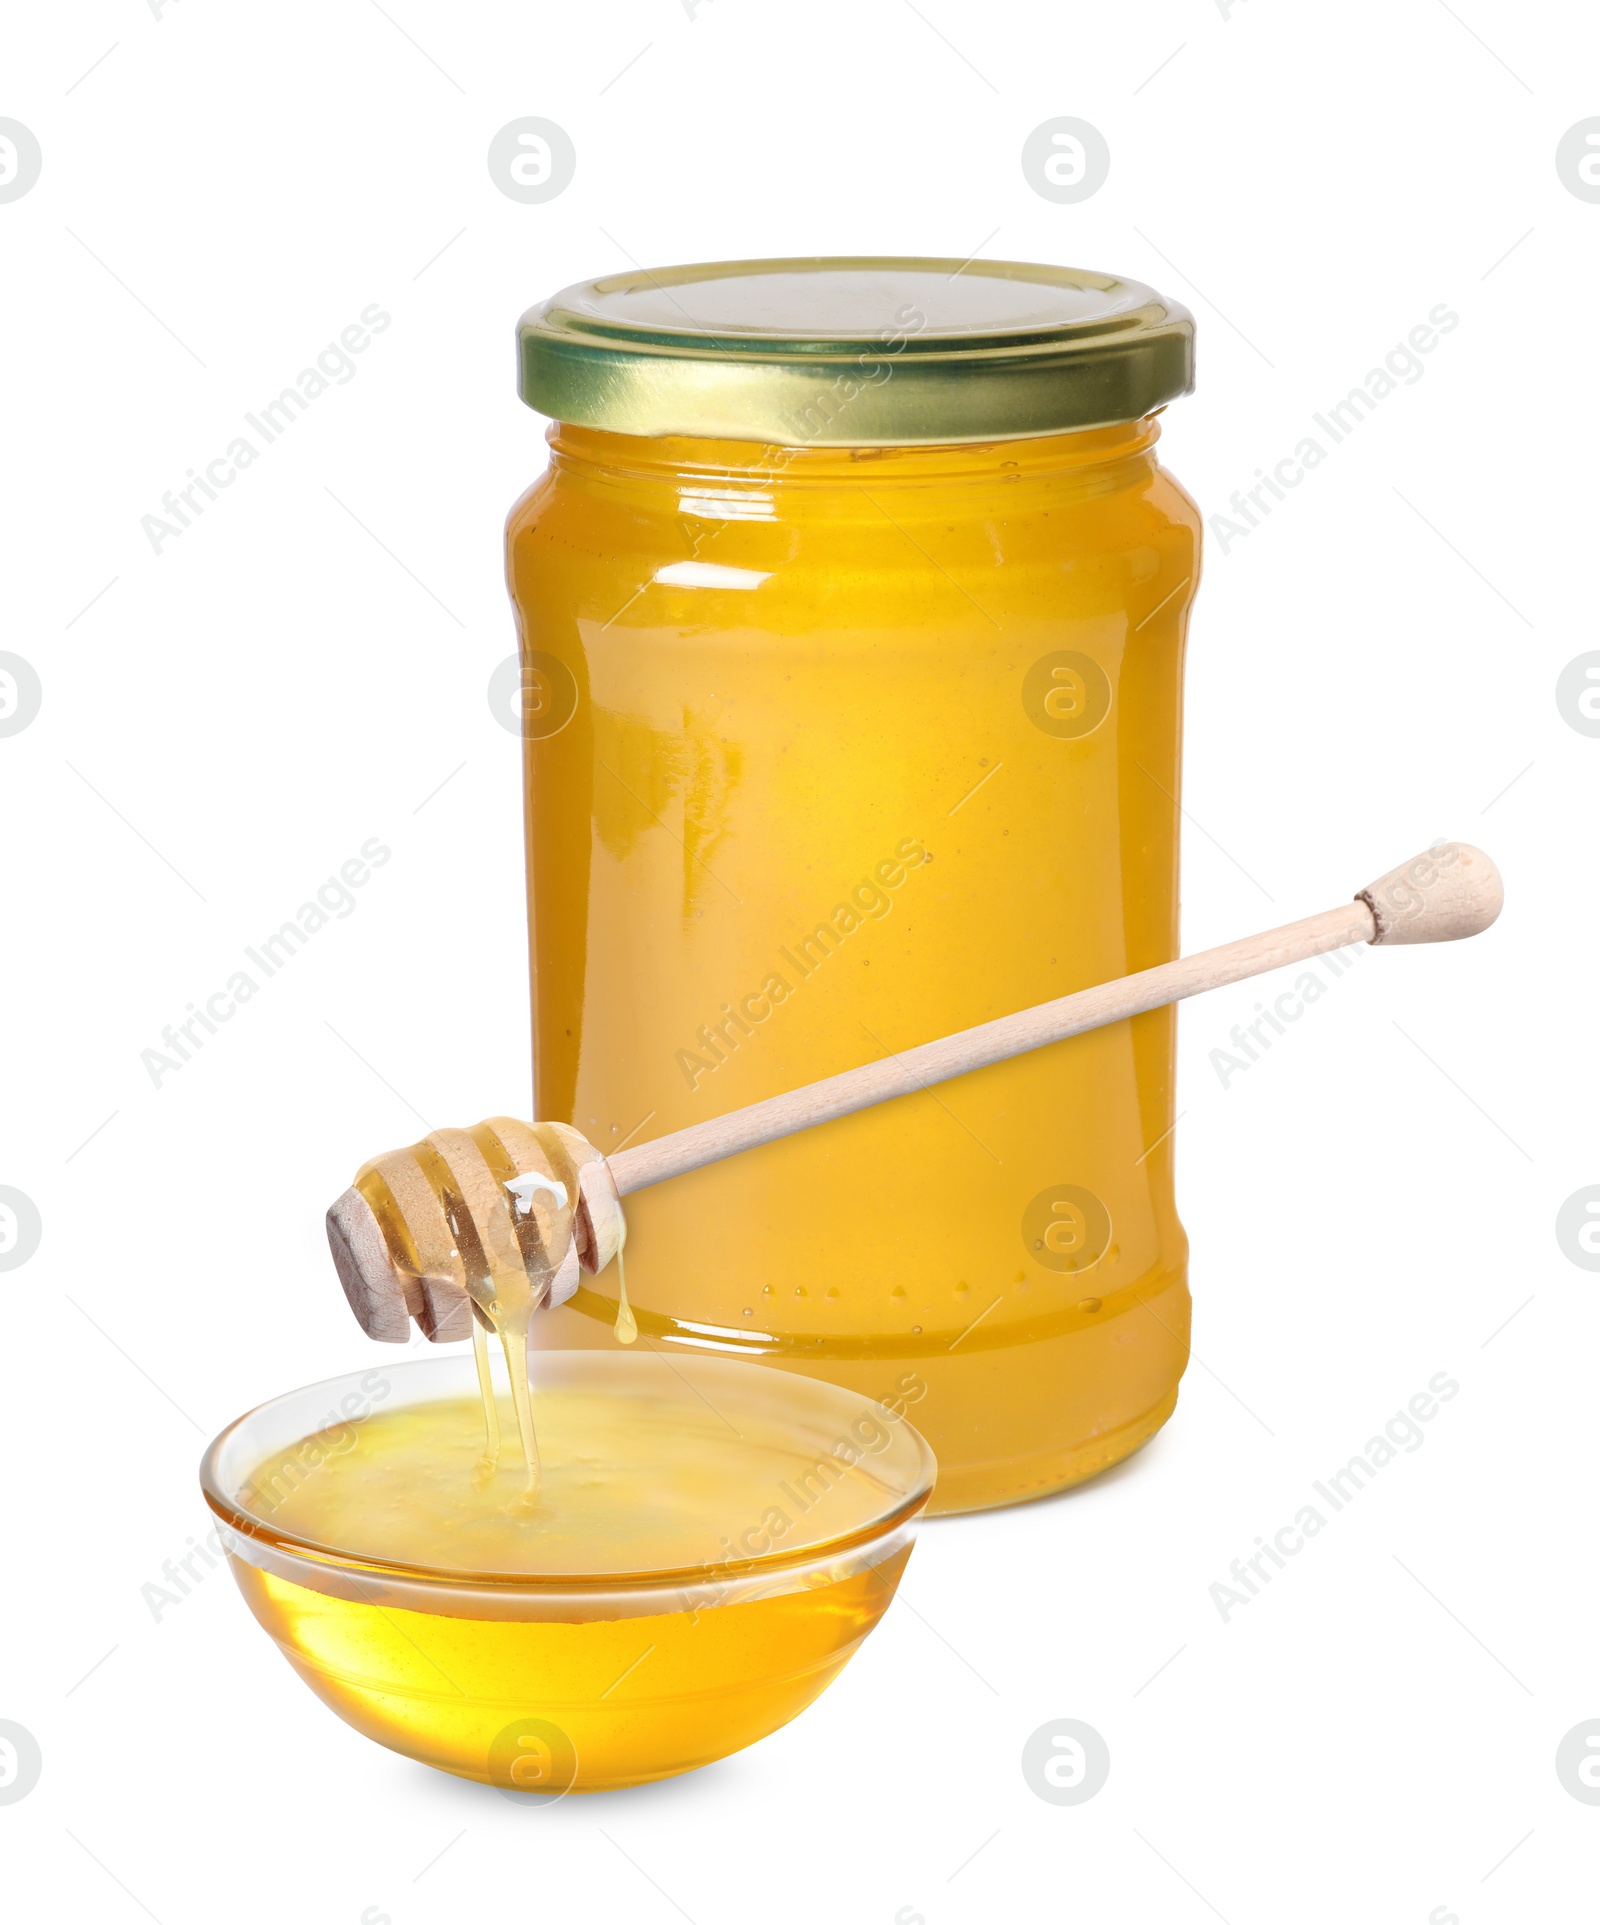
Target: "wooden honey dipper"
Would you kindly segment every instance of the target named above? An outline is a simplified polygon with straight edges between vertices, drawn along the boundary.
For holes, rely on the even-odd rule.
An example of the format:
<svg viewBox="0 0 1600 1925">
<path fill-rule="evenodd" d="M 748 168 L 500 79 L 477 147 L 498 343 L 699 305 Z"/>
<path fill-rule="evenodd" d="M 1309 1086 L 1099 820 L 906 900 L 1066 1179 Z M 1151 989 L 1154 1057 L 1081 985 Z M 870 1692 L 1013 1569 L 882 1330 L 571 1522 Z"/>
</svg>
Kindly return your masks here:
<svg viewBox="0 0 1600 1925">
<path fill-rule="evenodd" d="M 471 1300 L 492 1297 L 492 1274 L 525 1269 L 536 1305 L 561 1303 L 577 1286 L 579 1268 L 598 1273 L 619 1252 L 624 1236 L 621 1197 L 737 1153 L 1075 1035 L 1355 943 L 1391 946 L 1471 937 L 1493 924 L 1504 902 L 1501 878 L 1490 857 L 1469 844 L 1441 843 L 1373 882 L 1350 902 L 1275 929 L 1159 966 L 967 1029 L 605 1157 L 570 1126 L 494 1119 L 471 1130 L 437 1130 L 420 1144 L 374 1159 L 327 1213 L 330 1246 L 350 1306 L 369 1337 L 406 1342 L 412 1319 L 436 1343 L 475 1335 Z"/>
</svg>

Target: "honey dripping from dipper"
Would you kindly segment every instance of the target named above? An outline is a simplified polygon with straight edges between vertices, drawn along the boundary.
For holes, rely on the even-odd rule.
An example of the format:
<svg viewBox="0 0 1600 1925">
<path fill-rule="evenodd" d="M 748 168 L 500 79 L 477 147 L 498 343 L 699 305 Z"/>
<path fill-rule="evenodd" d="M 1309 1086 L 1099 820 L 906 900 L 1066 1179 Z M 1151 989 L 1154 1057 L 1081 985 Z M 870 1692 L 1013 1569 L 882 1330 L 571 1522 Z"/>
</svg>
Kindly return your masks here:
<svg viewBox="0 0 1600 1925">
<path fill-rule="evenodd" d="M 396 1327 L 371 1332 L 405 1342 L 412 1318 L 435 1343 L 471 1336 L 484 1417 L 484 1447 L 472 1480 L 481 1489 L 494 1484 L 500 1472 L 501 1426 L 491 1374 L 489 1337 L 496 1336 L 504 1353 L 525 1473 L 523 1488 L 509 1509 L 526 1514 L 537 1510 L 541 1468 L 526 1352 L 534 1313 L 564 1303 L 577 1288 L 581 1268 L 597 1273 L 615 1257 L 620 1287 L 614 1335 L 625 1345 L 636 1341 L 637 1329 L 622 1273 L 623 1216 L 602 1158 L 575 1129 L 559 1124 L 526 1124 L 499 1117 L 468 1130 L 440 1130 L 407 1149 L 386 1153 L 367 1164 L 329 1215 L 330 1239 L 353 1308 L 376 1239 L 396 1275 L 407 1313 Z"/>
</svg>

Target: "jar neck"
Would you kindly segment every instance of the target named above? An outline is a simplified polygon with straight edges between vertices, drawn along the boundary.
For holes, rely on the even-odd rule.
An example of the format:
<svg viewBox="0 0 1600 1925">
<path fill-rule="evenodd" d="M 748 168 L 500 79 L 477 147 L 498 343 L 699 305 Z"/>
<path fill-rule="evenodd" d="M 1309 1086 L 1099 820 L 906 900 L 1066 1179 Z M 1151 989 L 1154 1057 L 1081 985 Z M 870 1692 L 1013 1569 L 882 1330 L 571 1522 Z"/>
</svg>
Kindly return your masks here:
<svg viewBox="0 0 1600 1925">
<path fill-rule="evenodd" d="M 1136 421 L 1052 435 L 960 444 L 880 447 L 788 447 L 722 438 L 644 437 L 554 422 L 547 431 L 554 467 L 586 476 L 680 488 L 686 484 L 729 490 L 820 489 L 903 484 L 968 486 L 986 481 L 1047 480 L 1094 474 L 1129 462 L 1150 467 L 1161 430 L 1156 413 Z"/>
</svg>

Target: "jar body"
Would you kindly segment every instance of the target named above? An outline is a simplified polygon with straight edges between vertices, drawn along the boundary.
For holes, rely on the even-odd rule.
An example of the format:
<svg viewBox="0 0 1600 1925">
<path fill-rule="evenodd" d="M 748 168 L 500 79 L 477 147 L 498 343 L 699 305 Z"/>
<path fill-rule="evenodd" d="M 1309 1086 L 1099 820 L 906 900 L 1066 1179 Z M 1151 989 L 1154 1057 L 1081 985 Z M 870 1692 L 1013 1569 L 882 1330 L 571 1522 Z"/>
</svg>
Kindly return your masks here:
<svg viewBox="0 0 1600 1925">
<path fill-rule="evenodd" d="M 657 1136 L 941 1035 L 1170 959 L 1177 951 L 1180 714 L 1184 633 L 1199 566 L 1199 514 L 1154 458 L 1156 422 L 953 448 L 782 450 L 554 427 L 552 467 L 511 513 L 507 563 L 522 650 L 536 1116 L 575 1124 L 604 1152 Z M 1188 1355 L 1187 1245 L 1172 1202 L 1174 1012 L 1162 1009 L 738 1156 L 628 1199 L 627 1279 L 645 1341 L 756 1357 L 904 1404 L 939 1458 L 934 1511 L 979 1508 L 1058 1490 L 1118 1461 L 1166 1420 Z M 616 1284 L 602 1275 L 538 1325 L 548 1346 L 609 1344 Z"/>
</svg>

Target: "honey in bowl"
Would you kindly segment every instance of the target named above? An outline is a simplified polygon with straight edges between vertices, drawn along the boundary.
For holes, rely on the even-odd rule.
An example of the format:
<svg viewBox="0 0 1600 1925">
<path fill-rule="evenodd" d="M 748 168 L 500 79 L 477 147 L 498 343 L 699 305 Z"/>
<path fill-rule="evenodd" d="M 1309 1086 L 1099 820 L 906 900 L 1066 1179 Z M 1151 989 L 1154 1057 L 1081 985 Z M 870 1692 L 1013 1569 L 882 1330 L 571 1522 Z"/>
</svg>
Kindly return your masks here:
<svg viewBox="0 0 1600 1925">
<path fill-rule="evenodd" d="M 224 1525 L 231 1567 L 253 1613 L 312 1689 L 356 1730 L 419 1761 L 508 1790 L 550 1793 L 628 1787 L 699 1767 L 764 1737 L 801 1711 L 841 1669 L 891 1601 L 935 1476 L 931 1452 L 903 1414 L 920 1385 L 879 1403 L 807 1378 L 731 1360 L 634 1352 L 536 1352 L 530 1359 L 542 1462 L 537 1502 L 525 1502 L 524 1466 L 514 1453 L 483 1474 L 484 1416 L 474 1365 L 465 1355 L 409 1362 L 293 1392 L 241 1418 L 214 1442 L 202 1468 L 204 1494 Z M 496 1386 L 505 1430 L 517 1428 L 507 1390 Z"/>
</svg>

